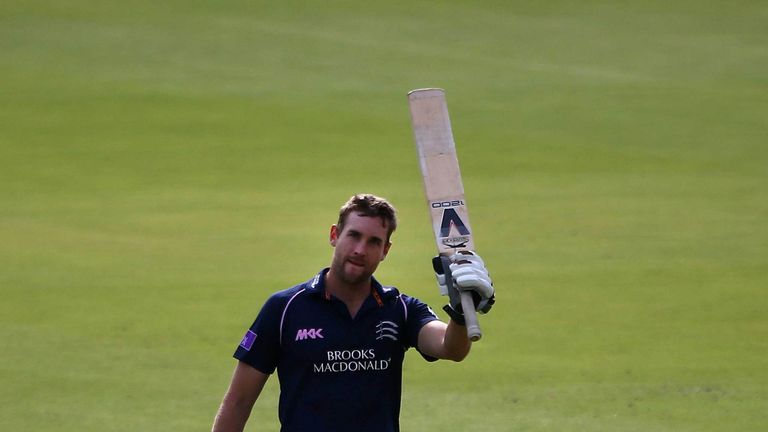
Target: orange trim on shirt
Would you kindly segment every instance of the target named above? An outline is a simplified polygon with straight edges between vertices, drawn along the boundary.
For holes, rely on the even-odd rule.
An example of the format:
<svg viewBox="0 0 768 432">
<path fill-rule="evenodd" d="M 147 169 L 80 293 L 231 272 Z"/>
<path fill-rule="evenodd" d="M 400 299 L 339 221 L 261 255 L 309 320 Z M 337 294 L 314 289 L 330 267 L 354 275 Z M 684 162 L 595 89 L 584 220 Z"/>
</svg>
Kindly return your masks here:
<svg viewBox="0 0 768 432">
<path fill-rule="evenodd" d="M 384 303 L 383 302 L 379 294 L 376 289 L 372 287 L 371 289 L 373 297 L 374 297 L 379 307 L 383 306 Z"/>
</svg>

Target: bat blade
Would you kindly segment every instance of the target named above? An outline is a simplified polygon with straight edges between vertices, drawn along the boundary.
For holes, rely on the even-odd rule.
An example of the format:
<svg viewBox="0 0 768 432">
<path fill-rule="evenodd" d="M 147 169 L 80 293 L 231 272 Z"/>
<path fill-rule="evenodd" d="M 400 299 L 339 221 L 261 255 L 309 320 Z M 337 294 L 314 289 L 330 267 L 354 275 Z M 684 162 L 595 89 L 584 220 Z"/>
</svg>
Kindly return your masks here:
<svg viewBox="0 0 768 432">
<path fill-rule="evenodd" d="M 424 183 L 424 188 L 436 243 L 439 255 L 450 256 L 460 251 L 475 249 L 458 161 L 445 94 L 442 89 L 431 88 L 414 90 L 408 93 L 409 105 L 414 136 Z M 472 298 L 469 293 L 462 292 L 461 298 L 468 334 L 471 340 L 478 341 L 482 335 L 476 315 Z"/>
</svg>

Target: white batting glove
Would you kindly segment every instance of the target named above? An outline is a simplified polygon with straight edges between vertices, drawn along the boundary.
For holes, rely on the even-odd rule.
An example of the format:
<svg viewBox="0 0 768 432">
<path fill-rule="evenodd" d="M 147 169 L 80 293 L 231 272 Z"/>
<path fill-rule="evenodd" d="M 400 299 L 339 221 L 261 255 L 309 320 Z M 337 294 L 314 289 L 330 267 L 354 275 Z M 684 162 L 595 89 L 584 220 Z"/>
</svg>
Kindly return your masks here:
<svg viewBox="0 0 768 432">
<path fill-rule="evenodd" d="M 463 320 L 460 295 L 461 291 L 471 292 L 475 304 L 476 310 L 481 313 L 487 313 L 495 301 L 495 291 L 490 277 L 482 259 L 476 253 L 469 251 L 463 251 L 448 257 L 437 256 L 433 260 L 433 266 L 441 294 L 449 297 L 449 304 L 446 310 L 453 319 L 459 322 Z M 446 278 L 446 273 L 450 276 L 450 281 Z"/>
<path fill-rule="evenodd" d="M 476 308 L 478 312 L 485 313 L 489 311 L 495 300 L 495 291 L 488 271 L 481 257 L 474 252 L 470 251 L 461 251 L 451 256 L 450 272 L 456 289 L 460 291 L 467 291 L 472 293 L 475 300 Z"/>
<path fill-rule="evenodd" d="M 446 283 L 446 276 L 443 272 L 439 273 L 436 272 L 435 274 L 440 292 L 441 296 L 448 296 L 449 294 L 449 289 Z"/>
</svg>

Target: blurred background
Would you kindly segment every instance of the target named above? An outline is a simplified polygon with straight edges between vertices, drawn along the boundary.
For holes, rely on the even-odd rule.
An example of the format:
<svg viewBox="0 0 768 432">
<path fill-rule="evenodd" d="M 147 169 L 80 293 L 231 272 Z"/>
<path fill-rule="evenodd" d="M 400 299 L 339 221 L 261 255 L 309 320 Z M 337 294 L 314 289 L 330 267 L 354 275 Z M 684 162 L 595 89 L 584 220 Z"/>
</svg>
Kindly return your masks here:
<svg viewBox="0 0 768 432">
<path fill-rule="evenodd" d="M 517 431 L 759 431 L 768 423 L 768 146 L 768 8 L 764 2 L 639 2 L 393 1 L 374 4 L 346 1 L 10 1 L 0 4 L 0 429 L 10 431 L 130 431 L 209 430 L 236 362 L 230 356 L 268 295 L 308 279 L 331 261 L 327 235 L 341 204 L 355 192 L 372 192 L 389 198 L 399 209 L 400 225 L 377 278 L 438 308 L 446 301 L 438 295 L 430 265 L 434 247 L 410 125 L 405 93 L 414 88 L 440 87 L 446 90 L 477 246 L 494 278 L 499 303 L 482 321 L 485 335 L 465 362 L 428 364 L 411 351 L 405 361 L 402 430 Z M 277 431 L 277 384 L 272 378 L 253 411 L 248 430 Z"/>
</svg>

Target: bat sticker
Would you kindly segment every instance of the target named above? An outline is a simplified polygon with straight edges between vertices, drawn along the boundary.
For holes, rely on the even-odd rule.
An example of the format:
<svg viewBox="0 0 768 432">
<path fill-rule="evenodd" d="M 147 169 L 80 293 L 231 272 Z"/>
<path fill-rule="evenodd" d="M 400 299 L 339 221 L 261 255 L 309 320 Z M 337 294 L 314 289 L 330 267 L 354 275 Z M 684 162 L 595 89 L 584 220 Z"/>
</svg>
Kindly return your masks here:
<svg viewBox="0 0 768 432">
<path fill-rule="evenodd" d="M 451 208 L 448 208 L 443 210 L 442 220 L 441 224 L 440 237 L 448 237 L 450 233 L 450 229 L 452 224 L 456 228 L 461 235 L 466 236 L 470 235 L 470 233 L 466 226 L 459 216 L 455 209 Z"/>
</svg>

